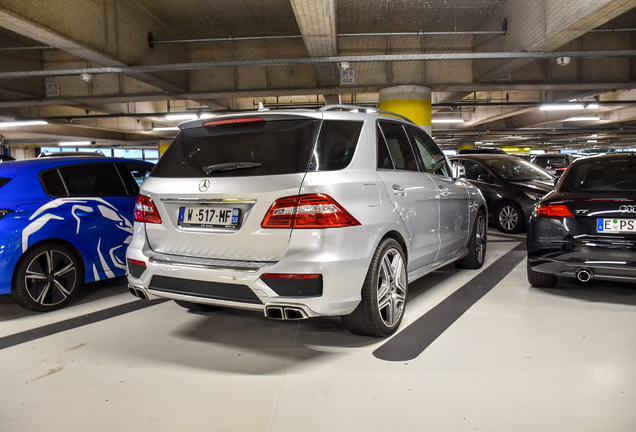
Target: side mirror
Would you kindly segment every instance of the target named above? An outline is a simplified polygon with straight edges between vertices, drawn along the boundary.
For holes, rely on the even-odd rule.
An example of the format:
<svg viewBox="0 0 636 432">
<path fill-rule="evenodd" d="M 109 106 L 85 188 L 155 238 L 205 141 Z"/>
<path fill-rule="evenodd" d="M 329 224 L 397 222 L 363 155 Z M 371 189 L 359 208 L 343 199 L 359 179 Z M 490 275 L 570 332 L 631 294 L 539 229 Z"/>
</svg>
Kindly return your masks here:
<svg viewBox="0 0 636 432">
<path fill-rule="evenodd" d="M 492 183 L 493 181 L 492 177 L 488 174 L 481 174 L 477 177 L 477 181 L 489 183 Z"/>
<path fill-rule="evenodd" d="M 454 180 L 463 179 L 461 178 L 466 178 L 466 174 L 464 166 L 459 163 L 453 161 L 452 166 L 452 176 Z"/>
</svg>

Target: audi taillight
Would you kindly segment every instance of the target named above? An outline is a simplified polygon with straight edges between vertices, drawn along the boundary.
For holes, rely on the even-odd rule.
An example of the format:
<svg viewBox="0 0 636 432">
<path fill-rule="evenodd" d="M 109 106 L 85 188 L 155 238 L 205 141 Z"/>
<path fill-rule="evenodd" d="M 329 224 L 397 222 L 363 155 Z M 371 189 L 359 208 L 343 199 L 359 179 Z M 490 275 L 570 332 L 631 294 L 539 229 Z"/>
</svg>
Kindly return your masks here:
<svg viewBox="0 0 636 432">
<path fill-rule="evenodd" d="M 162 222 L 161 218 L 157 209 L 152 199 L 144 195 L 138 195 L 135 206 L 134 211 L 134 222 L 150 223 L 154 223 L 161 224 Z"/>
<path fill-rule="evenodd" d="M 302 195 L 286 197 L 276 200 L 267 213 L 261 225 L 264 228 L 331 228 L 355 226 L 360 225 L 358 221 L 330 196 L 323 194 L 307 194 Z"/>
<path fill-rule="evenodd" d="M 537 208 L 536 213 L 537 217 L 558 218 L 569 218 L 573 217 L 572 213 L 566 205 L 562 203 L 557 203 L 553 204 L 549 203 L 541 203 Z"/>
</svg>

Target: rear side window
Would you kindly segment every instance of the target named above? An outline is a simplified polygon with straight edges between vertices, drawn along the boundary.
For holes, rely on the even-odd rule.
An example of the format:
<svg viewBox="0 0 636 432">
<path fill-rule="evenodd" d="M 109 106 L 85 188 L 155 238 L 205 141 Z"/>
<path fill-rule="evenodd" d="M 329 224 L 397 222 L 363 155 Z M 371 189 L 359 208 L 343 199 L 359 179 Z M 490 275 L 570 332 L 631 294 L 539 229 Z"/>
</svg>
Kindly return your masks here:
<svg viewBox="0 0 636 432">
<path fill-rule="evenodd" d="M 201 127 L 181 131 L 161 158 L 152 172 L 152 177 L 221 177 L 278 175 L 305 172 L 308 168 L 310 156 L 313 150 L 319 121 L 315 119 L 301 119 L 297 120 L 265 121 L 254 123 L 235 124 L 205 128 Z"/>
<path fill-rule="evenodd" d="M 387 122 L 380 122 L 379 124 L 382 134 L 393 160 L 396 169 L 403 170 L 418 171 L 417 162 L 404 128 L 400 124 Z"/>
<path fill-rule="evenodd" d="M 91 196 L 125 196 L 127 193 L 121 178 L 114 164 L 109 163 L 107 164 L 71 165 L 58 168 L 60 174 L 70 196 L 74 197 Z"/>
<path fill-rule="evenodd" d="M 309 165 L 308 171 L 330 171 L 344 169 L 349 165 L 355 151 L 362 127 L 363 122 L 359 121 L 343 121 L 325 120 L 322 124 L 318 140 Z"/>
<path fill-rule="evenodd" d="M 52 197 L 63 197 L 68 196 L 65 188 L 59 173 L 57 169 L 54 169 L 42 172 L 40 176 L 40 180 L 43 188 L 46 194 Z"/>
<path fill-rule="evenodd" d="M 9 178 L 0 177 L 0 188 L 1 188 L 8 183 L 11 179 Z"/>
</svg>

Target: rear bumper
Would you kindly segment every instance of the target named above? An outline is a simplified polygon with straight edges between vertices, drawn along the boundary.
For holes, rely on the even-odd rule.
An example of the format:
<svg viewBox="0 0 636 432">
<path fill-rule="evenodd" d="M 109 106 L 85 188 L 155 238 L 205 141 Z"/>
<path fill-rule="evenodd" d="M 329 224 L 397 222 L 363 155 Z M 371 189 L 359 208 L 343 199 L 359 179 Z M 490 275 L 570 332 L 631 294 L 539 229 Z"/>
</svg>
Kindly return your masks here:
<svg viewBox="0 0 636 432">
<path fill-rule="evenodd" d="M 556 219 L 533 218 L 528 231 L 528 265 L 535 272 L 555 275 L 561 277 L 576 278 L 580 271 L 588 271 L 592 279 L 604 281 L 627 282 L 636 282 L 636 242 L 623 238 L 602 238 L 598 236 L 580 233 L 572 233 L 567 230 L 567 225 Z"/>
<path fill-rule="evenodd" d="M 351 313 L 360 301 L 361 289 L 369 267 L 371 256 L 380 239 L 362 227 L 352 227 L 327 230 L 295 230 L 286 253 L 279 262 L 254 262 L 250 263 L 227 260 L 222 261 L 199 258 L 187 258 L 154 253 L 144 244 L 133 241 L 127 252 L 127 259 L 145 263 L 146 267 L 142 272 L 137 266 L 134 272 L 128 271 L 129 288 L 137 294 L 149 299 L 164 298 L 250 310 L 263 310 L 288 307 L 300 309 L 308 317 L 345 315 Z M 314 295 L 321 291 L 314 285 L 305 284 L 301 290 L 284 289 L 272 283 L 268 284 L 260 277 L 266 273 L 297 274 L 320 274 L 322 295 Z M 284 291 L 289 295 L 278 295 Z"/>
</svg>

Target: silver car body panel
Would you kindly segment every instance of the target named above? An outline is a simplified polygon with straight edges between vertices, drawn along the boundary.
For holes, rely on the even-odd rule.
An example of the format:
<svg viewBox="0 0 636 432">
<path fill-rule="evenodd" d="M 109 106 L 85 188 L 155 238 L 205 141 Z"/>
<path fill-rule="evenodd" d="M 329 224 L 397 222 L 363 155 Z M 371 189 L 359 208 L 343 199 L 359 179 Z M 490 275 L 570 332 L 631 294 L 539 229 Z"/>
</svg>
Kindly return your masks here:
<svg viewBox="0 0 636 432">
<path fill-rule="evenodd" d="M 383 238 L 390 236 L 399 239 L 405 248 L 409 282 L 466 255 L 469 236 L 478 210 L 487 208 L 480 192 L 464 180 L 416 172 L 376 170 L 376 121 L 387 120 L 386 116 L 340 112 L 318 112 L 294 110 L 289 116 L 364 121 L 356 150 L 346 169 L 260 177 L 211 178 L 209 188 L 203 193 L 198 187 L 205 178 L 167 178 L 149 177 L 139 192 L 153 199 L 163 220 L 161 224 L 135 222 L 133 239 L 126 258 L 146 262 L 146 270 L 137 278 L 129 274 L 129 285 L 151 299 L 159 297 L 254 310 L 263 310 L 270 305 L 299 307 L 309 317 L 347 315 L 355 309 L 361 298 L 361 290 L 374 252 Z M 260 226 L 272 203 L 282 197 L 310 193 L 328 194 L 360 222 L 359 226 L 322 229 L 265 229 Z M 151 282 L 154 275 L 177 278 L 187 285 L 187 280 L 248 286 L 261 303 L 249 303 L 170 292 L 153 288 Z M 215 228 L 183 227 L 178 224 L 179 207 L 192 204 L 201 206 L 224 205 L 241 208 L 242 220 L 239 228 Z M 285 297 L 277 295 L 260 277 L 265 273 L 322 274 L 323 294 L 316 297 Z M 273 114 L 282 119 L 287 114 L 279 111 Z M 180 127 L 197 127 L 196 121 Z M 257 113 L 264 118 L 271 114 Z"/>
</svg>

